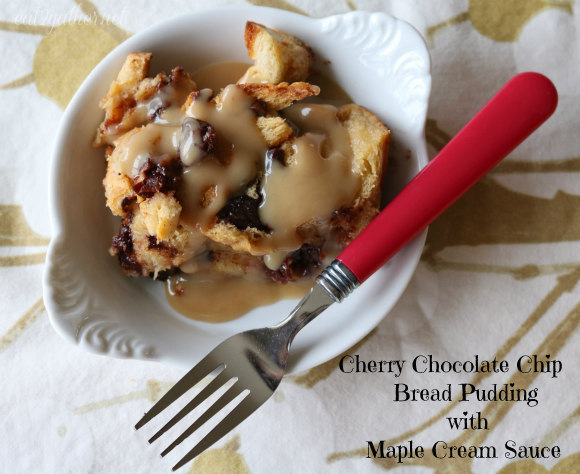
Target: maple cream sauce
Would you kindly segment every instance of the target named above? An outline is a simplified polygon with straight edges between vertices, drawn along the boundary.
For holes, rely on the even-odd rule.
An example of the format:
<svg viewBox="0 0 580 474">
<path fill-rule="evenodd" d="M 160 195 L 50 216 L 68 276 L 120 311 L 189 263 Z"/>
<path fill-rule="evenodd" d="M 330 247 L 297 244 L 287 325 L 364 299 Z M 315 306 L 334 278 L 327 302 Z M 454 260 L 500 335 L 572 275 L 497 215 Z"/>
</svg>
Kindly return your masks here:
<svg viewBox="0 0 580 474">
<path fill-rule="evenodd" d="M 336 116 L 336 106 L 321 104 L 295 104 L 285 110 L 283 114 L 301 129 L 306 132 L 294 141 L 291 156 L 286 159 L 290 162 L 285 166 L 274 160 L 262 183 L 264 199 L 260 209 L 260 220 L 272 228 L 272 238 L 276 248 L 291 251 L 299 247 L 302 243 L 296 230 L 300 225 L 313 220 L 318 221 L 329 217 L 333 211 L 351 203 L 360 187 L 360 177 L 352 170 L 352 152 L 347 134 Z"/>
<path fill-rule="evenodd" d="M 187 116 L 210 123 L 215 129 L 220 141 L 220 157 L 209 155 L 184 168 L 183 183 L 177 195 L 182 206 L 182 220 L 194 232 L 208 225 L 215 214 L 226 204 L 228 197 L 250 182 L 263 164 L 267 147 L 257 127 L 254 113 L 249 107 L 254 101 L 234 85 L 248 66 L 242 63 L 218 63 L 202 69 L 192 76 L 201 92 L 186 111 L 172 107 L 158 113 L 155 122 L 136 129 L 122 137 L 116 144 L 121 150 L 123 172 L 135 178 L 148 157 L 177 156 L 183 119 Z M 264 255 L 264 263 L 272 269 L 278 268 L 288 253 L 302 244 L 295 231 L 296 227 L 315 216 L 326 217 L 334 210 L 351 201 L 360 186 L 359 178 L 351 169 L 352 157 L 347 135 L 338 121 L 335 106 L 303 103 L 291 106 L 283 114 L 305 132 L 294 144 L 289 165 L 285 166 L 277 162 L 272 163 L 263 182 L 263 202 L 259 210 L 261 220 L 272 228 L 271 245 L 282 250 Z M 266 305 L 285 298 L 303 297 L 313 282 L 281 284 L 257 277 L 237 277 L 216 273 L 201 266 L 189 265 L 196 272 L 179 274 L 169 278 L 166 287 L 167 300 L 175 310 L 193 319 L 217 323 L 237 318 L 255 307 Z M 333 104 L 346 103 L 348 98 L 338 86 L 326 87 Z M 149 114 L 157 107 L 156 98 L 143 105 L 140 114 Z M 223 87 L 222 99 L 215 105 L 208 90 L 203 88 L 210 88 L 217 92 Z M 187 271 L 187 262 L 182 270 Z"/>
<path fill-rule="evenodd" d="M 220 62 L 218 63 L 211 64 L 197 71 L 191 75 L 192 80 L 194 81 L 199 88 L 210 88 L 217 92 L 228 85 L 236 83 L 245 73 L 250 66 L 250 64 L 242 62 Z"/>
<path fill-rule="evenodd" d="M 176 156 L 181 130 L 181 123 L 168 125 L 164 124 L 150 123 L 145 126 L 136 128 L 125 134 L 115 141 L 116 150 L 120 155 L 120 162 L 123 173 L 132 178 L 137 177 L 142 166 L 146 163 L 149 158 L 155 159 L 164 156 Z"/>
<path fill-rule="evenodd" d="M 210 123 L 214 127 L 221 143 L 221 153 L 227 156 L 217 157 L 209 156 L 184 169 L 183 180 L 179 195 L 183 208 L 182 217 L 191 226 L 207 226 L 216 214 L 226 203 L 229 196 L 240 190 L 254 179 L 267 148 L 264 140 L 256 124 L 256 114 L 249 108 L 254 101 L 235 85 L 229 85 L 224 88 L 218 105 L 202 96 L 192 102 L 185 115 Z M 199 199 L 202 195 L 211 196 L 211 199 Z M 209 188 L 211 193 L 207 194 Z"/>
<path fill-rule="evenodd" d="M 192 274 L 180 274 L 170 278 L 166 286 L 166 295 L 169 303 L 176 311 L 193 319 L 213 323 L 225 322 L 239 317 L 257 307 L 274 303 L 282 299 L 295 298 L 301 298 L 312 287 L 312 282 L 290 283 L 283 285 L 269 280 L 258 278 L 236 277 L 209 271 L 204 271 Z"/>
</svg>

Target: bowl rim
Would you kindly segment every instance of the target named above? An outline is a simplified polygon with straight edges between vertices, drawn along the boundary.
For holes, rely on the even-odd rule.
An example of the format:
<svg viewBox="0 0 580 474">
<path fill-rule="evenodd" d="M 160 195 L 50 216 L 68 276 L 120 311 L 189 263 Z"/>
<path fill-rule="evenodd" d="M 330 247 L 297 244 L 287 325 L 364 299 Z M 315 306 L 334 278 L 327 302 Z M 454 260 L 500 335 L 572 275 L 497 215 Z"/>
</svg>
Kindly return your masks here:
<svg viewBox="0 0 580 474">
<path fill-rule="evenodd" d="M 72 330 L 69 324 L 60 317 L 62 309 L 56 300 L 55 293 L 56 289 L 52 280 L 51 270 L 56 247 L 65 240 L 66 229 L 62 219 L 66 212 L 66 205 L 60 191 L 63 187 L 63 153 L 70 136 L 71 123 L 81 112 L 87 95 L 94 89 L 95 83 L 111 66 L 111 62 L 115 62 L 120 51 L 135 46 L 146 36 L 164 29 L 176 22 L 182 22 L 193 17 L 211 16 L 226 11 L 230 14 L 261 17 L 273 14 L 305 23 L 316 25 L 336 20 L 342 21 L 345 17 L 358 18 L 370 18 L 387 17 L 410 30 L 423 41 L 424 54 L 428 70 L 427 76 L 428 88 L 425 105 L 425 115 L 421 128 L 415 131 L 420 144 L 417 155 L 417 164 L 420 169 L 427 164 L 427 147 L 424 134 L 426 117 L 431 85 L 431 62 L 428 50 L 419 32 L 409 23 L 382 12 L 355 11 L 319 18 L 306 17 L 297 13 L 267 7 L 249 6 L 215 6 L 177 15 L 152 25 L 140 31 L 108 53 L 89 74 L 76 92 L 63 113 L 52 149 L 49 171 L 48 202 L 52 237 L 49 245 L 43 277 L 43 287 L 44 301 L 51 324 L 60 335 L 74 344 L 92 352 L 117 357 L 124 356 L 79 343 L 78 331 Z M 427 231 L 426 229 L 407 246 L 413 247 L 412 255 L 400 276 L 402 283 L 394 302 L 380 319 L 363 333 L 355 335 L 359 340 L 371 331 L 388 313 L 399 299 L 409 282 L 419 262 Z M 129 357 L 140 359 L 144 358 L 172 364 L 176 362 L 150 351 L 145 357 L 130 355 Z M 338 349 L 335 353 L 315 360 L 311 368 L 330 359 L 343 351 Z M 300 367 L 300 372 L 309 368 Z"/>
</svg>

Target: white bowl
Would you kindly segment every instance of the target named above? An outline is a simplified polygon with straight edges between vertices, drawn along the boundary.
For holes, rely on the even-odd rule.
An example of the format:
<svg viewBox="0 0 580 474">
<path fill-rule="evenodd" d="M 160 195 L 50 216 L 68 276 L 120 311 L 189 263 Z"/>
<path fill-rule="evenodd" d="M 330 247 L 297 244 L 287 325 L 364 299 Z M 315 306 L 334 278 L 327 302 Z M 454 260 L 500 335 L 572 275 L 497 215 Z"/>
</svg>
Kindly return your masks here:
<svg viewBox="0 0 580 474">
<path fill-rule="evenodd" d="M 424 127 L 431 83 L 429 54 L 421 36 L 408 24 L 382 13 L 355 12 L 319 19 L 314 19 L 275 9 L 259 7 L 225 7 L 186 14 L 155 25 L 135 35 L 115 49 L 91 72 L 66 109 L 55 143 L 50 176 L 50 204 L 53 238 L 49 249 L 44 279 L 44 299 L 51 321 L 57 332 L 83 349 L 108 356 L 155 360 L 188 369 L 227 336 L 243 330 L 273 324 L 284 318 L 297 302 L 290 300 L 255 309 L 237 320 L 216 324 L 193 321 L 176 313 L 166 302 L 162 282 L 123 277 L 116 260 L 108 255 L 111 238 L 120 223 L 106 210 L 102 184 L 105 168 L 104 150 L 91 148 L 91 140 L 103 116 L 98 104 L 129 52 L 153 51 L 152 74 L 179 65 L 192 72 L 211 63 L 222 61 L 248 61 L 243 38 L 245 21 L 252 20 L 297 36 L 313 47 L 321 68 L 345 89 L 355 102 L 372 110 L 390 127 L 392 139 L 385 184 L 387 202 L 427 163 Z M 406 287 L 418 262 L 424 241 L 424 233 L 409 244 L 341 304 L 335 304 L 303 330 L 294 342 L 289 363 L 289 372 L 301 372 L 324 362 L 346 350 L 366 335 L 387 315 Z"/>
</svg>

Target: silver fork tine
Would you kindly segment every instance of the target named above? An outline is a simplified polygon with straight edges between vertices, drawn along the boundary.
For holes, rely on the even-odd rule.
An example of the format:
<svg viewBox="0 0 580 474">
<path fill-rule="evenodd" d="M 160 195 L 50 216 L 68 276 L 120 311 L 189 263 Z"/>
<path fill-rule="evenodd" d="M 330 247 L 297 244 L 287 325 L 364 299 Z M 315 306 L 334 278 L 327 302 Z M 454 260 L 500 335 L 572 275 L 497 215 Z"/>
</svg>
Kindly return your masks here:
<svg viewBox="0 0 580 474">
<path fill-rule="evenodd" d="M 228 405 L 232 404 L 231 410 L 212 426 L 209 426 L 207 432 L 190 452 L 173 468 L 175 470 L 202 452 L 244 420 L 268 399 L 277 388 L 284 374 L 290 344 L 295 334 L 306 324 L 336 300 L 321 284 L 316 284 L 287 318 L 276 326 L 255 329 L 234 335 L 222 342 L 169 391 L 137 425 L 138 428 L 162 411 L 198 382 L 204 376 L 223 368 L 207 386 L 199 392 L 164 426 L 153 436 L 152 442 L 184 418 L 193 406 L 197 406 L 215 392 L 219 383 L 226 381 L 221 386 L 224 390 L 190 426 L 160 454 L 164 457 L 215 416 Z"/>
<path fill-rule="evenodd" d="M 209 355 L 208 355 L 181 379 L 139 420 L 135 426 L 136 431 L 143 426 L 169 406 L 183 394 L 192 387 L 201 381 L 204 377 L 223 364 L 217 364 L 214 366 L 209 366 L 204 362 L 209 361 Z"/>
<path fill-rule="evenodd" d="M 161 457 L 163 457 L 191 435 L 201 426 L 210 419 L 235 398 L 245 389 L 235 383 L 217 400 L 181 435 L 161 453 Z"/>
<path fill-rule="evenodd" d="M 175 471 L 200 454 L 220 439 L 234 427 L 238 425 L 256 410 L 262 404 L 253 400 L 250 393 L 233 410 L 201 440 L 171 469 Z"/>
<path fill-rule="evenodd" d="M 210 381 L 206 387 L 205 387 L 185 406 L 157 432 L 149 439 L 149 443 L 153 443 L 157 439 L 198 406 L 231 378 L 231 375 L 227 375 L 225 370 L 223 370 Z"/>
</svg>

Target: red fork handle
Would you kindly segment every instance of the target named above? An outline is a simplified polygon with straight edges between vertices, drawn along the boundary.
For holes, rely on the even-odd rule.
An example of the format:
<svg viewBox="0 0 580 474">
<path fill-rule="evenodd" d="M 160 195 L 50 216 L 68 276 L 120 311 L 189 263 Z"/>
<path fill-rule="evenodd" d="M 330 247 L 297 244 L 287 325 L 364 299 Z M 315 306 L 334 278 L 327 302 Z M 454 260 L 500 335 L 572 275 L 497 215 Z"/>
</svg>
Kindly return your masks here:
<svg viewBox="0 0 580 474">
<path fill-rule="evenodd" d="M 558 100 L 557 91 L 549 79 L 538 73 L 529 72 L 516 75 L 497 93 L 431 161 L 337 257 L 357 278 L 361 284 L 407 243 L 418 234 L 547 119 L 555 110 Z"/>
</svg>

